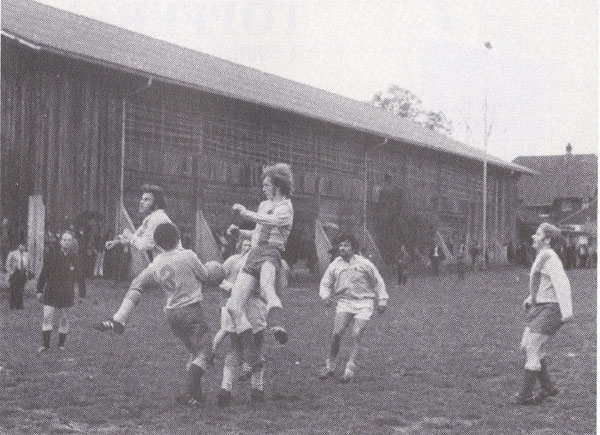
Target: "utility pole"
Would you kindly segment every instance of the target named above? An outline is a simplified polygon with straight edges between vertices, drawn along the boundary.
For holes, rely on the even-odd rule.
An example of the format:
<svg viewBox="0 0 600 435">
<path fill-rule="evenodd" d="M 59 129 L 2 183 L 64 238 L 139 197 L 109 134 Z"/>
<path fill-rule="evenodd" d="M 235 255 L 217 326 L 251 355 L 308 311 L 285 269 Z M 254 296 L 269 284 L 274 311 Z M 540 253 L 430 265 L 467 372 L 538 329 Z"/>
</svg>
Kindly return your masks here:
<svg viewBox="0 0 600 435">
<path fill-rule="evenodd" d="M 388 138 L 384 138 L 383 142 L 375 145 L 373 148 L 365 148 L 364 163 L 364 175 L 363 210 L 363 214 L 362 219 L 363 223 L 362 234 L 362 249 L 366 251 L 367 233 L 367 211 L 368 189 L 368 163 L 369 151 L 372 152 L 386 144 L 388 142 Z"/>
<path fill-rule="evenodd" d="M 483 208 L 482 212 L 483 216 L 482 229 L 482 252 L 484 264 L 485 267 L 485 261 L 487 254 L 487 169 L 488 157 L 487 153 L 489 132 L 488 129 L 488 121 L 487 117 L 488 113 L 488 94 L 489 62 L 489 53 L 492 49 L 492 45 L 490 41 L 486 41 L 484 45 L 486 49 L 485 64 L 485 82 L 484 105 L 484 148 L 483 171 L 483 190 L 482 194 L 483 200 Z"/>
</svg>

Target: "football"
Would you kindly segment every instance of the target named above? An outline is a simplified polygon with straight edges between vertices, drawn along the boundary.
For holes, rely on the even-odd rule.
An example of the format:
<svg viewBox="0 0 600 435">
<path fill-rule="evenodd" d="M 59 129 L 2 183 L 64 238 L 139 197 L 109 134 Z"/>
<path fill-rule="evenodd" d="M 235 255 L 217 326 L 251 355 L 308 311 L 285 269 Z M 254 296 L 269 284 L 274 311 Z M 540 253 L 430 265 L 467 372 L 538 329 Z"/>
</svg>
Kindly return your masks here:
<svg viewBox="0 0 600 435">
<path fill-rule="evenodd" d="M 206 283 L 212 286 L 218 286 L 222 282 L 225 277 L 225 271 L 222 265 L 216 261 L 208 261 L 205 265 L 207 272 L 207 278 Z"/>
</svg>

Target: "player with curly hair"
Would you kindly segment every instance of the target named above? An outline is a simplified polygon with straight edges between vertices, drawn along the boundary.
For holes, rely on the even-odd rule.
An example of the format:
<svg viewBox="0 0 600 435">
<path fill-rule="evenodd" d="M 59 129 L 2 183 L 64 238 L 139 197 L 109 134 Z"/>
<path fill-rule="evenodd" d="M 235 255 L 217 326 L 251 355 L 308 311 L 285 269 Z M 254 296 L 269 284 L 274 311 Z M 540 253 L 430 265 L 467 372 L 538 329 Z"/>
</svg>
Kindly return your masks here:
<svg viewBox="0 0 600 435">
<path fill-rule="evenodd" d="M 326 360 L 326 364 L 318 372 L 319 379 L 324 380 L 335 374 L 342 336 L 352 320 L 353 322 L 351 335 L 352 341 L 350 355 L 343 374 L 338 380 L 345 383 L 352 380 L 355 374 L 356 364 L 361 339 L 367 324 L 375 310 L 375 300 L 377 300 L 377 311 L 382 314 L 387 306 L 388 296 L 384 281 L 374 264 L 366 258 L 358 254 L 358 242 L 353 235 L 346 234 L 339 237 L 338 252 L 339 256 L 330 263 L 321 280 L 319 294 L 324 303 L 329 306 L 335 300 L 336 308 L 331 344 Z"/>
</svg>

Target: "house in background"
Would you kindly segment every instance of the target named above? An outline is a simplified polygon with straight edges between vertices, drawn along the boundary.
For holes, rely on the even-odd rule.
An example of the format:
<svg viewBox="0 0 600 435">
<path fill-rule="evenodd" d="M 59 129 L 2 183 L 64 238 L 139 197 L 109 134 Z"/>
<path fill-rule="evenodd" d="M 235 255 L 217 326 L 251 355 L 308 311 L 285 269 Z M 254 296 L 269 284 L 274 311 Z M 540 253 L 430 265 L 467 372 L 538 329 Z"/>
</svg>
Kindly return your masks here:
<svg viewBox="0 0 600 435">
<path fill-rule="evenodd" d="M 582 233 L 596 234 L 597 222 L 597 203 L 598 169 L 597 154 L 573 154 L 571 144 L 567 144 L 565 154 L 561 155 L 539 156 L 520 156 L 514 159 L 514 163 L 527 167 L 538 172 L 538 176 L 522 176 L 517 183 L 517 199 L 520 204 L 518 214 L 519 233 L 521 240 L 527 240 L 541 222 L 549 222 L 560 226 L 568 233 Z"/>
</svg>

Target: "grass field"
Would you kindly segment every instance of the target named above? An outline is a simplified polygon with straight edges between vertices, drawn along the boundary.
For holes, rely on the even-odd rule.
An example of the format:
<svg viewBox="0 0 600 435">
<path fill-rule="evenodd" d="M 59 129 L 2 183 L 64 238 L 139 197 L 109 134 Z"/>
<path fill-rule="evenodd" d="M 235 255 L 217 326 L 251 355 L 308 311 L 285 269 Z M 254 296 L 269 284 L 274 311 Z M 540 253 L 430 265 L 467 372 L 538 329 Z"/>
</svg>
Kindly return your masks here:
<svg viewBox="0 0 600 435">
<path fill-rule="evenodd" d="M 319 304 L 317 283 L 293 286 L 287 296 L 292 338 L 286 347 L 277 347 L 270 338 L 267 342 L 266 404 L 250 404 L 248 384 L 235 385 L 233 407 L 222 411 L 215 404 L 222 366 L 222 354 L 204 382 L 207 403 L 201 410 L 176 407 L 173 398 L 183 384 L 182 375 L 187 357 L 184 347 L 172 337 L 160 308 L 164 297 L 158 291 L 145 296 L 124 335 L 102 334 L 89 328 L 91 323 L 114 313 L 126 289 L 106 281 L 91 281 L 86 301 L 76 304 L 71 313 L 71 329 L 65 353 L 56 350 L 57 332 L 53 333 L 51 353 L 39 355 L 35 352 L 40 343 L 41 307 L 29 289 L 24 312 L 9 311 L 6 292 L 0 293 L 0 433 L 158 433 L 241 434 L 250 433 L 335 434 L 595 434 L 596 410 L 596 270 L 577 270 L 569 273 L 573 289 L 575 320 L 561 329 L 550 346 L 549 367 L 562 393 L 538 407 L 516 407 L 507 404 L 507 400 L 520 386 L 523 358 L 518 346 L 523 326 L 521 306 L 527 287 L 527 270 L 517 269 L 473 274 L 460 283 L 453 275 L 413 278 L 406 287 L 399 288 L 387 279 L 390 301 L 387 313 L 374 317 L 367 330 L 355 382 L 343 386 L 331 379 L 321 382 L 313 375 L 322 362 L 328 345 L 333 312 Z M 217 326 L 218 294 L 206 295 L 206 313 Z M 343 342 L 341 356 L 347 359 L 348 347 Z"/>
</svg>

